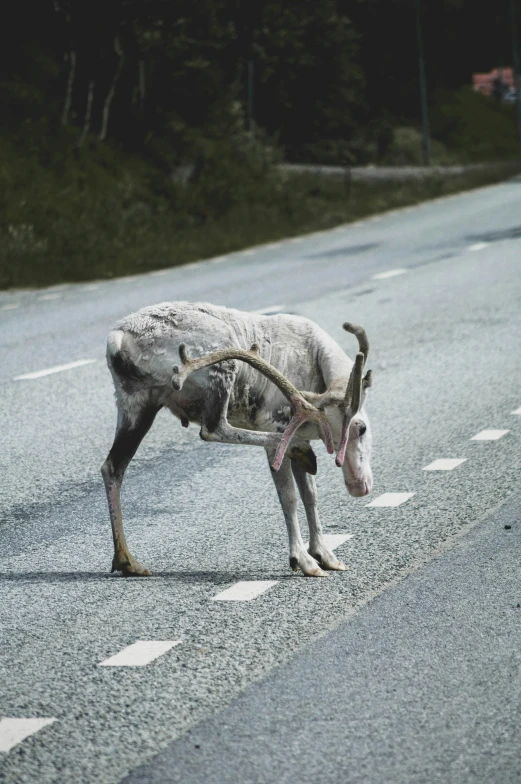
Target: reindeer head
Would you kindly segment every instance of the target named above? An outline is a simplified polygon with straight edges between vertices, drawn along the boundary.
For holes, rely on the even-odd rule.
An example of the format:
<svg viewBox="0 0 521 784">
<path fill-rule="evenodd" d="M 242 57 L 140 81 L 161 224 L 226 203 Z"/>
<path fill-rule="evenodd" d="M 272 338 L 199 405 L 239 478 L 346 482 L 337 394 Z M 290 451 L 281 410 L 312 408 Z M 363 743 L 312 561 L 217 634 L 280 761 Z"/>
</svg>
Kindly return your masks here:
<svg viewBox="0 0 521 784">
<path fill-rule="evenodd" d="M 372 382 L 372 374 L 370 369 L 364 377 L 363 372 L 369 349 L 369 343 L 363 327 L 347 322 L 342 327 L 357 337 L 360 351 L 357 355 L 344 393 L 342 394 L 342 384 L 336 384 L 316 401 L 316 405 L 324 412 L 331 428 L 334 442 L 337 449 L 336 465 L 342 468 L 347 489 L 352 496 L 361 497 L 371 492 L 373 483 L 370 461 L 372 441 L 370 424 L 364 407 L 368 389 Z"/>
</svg>

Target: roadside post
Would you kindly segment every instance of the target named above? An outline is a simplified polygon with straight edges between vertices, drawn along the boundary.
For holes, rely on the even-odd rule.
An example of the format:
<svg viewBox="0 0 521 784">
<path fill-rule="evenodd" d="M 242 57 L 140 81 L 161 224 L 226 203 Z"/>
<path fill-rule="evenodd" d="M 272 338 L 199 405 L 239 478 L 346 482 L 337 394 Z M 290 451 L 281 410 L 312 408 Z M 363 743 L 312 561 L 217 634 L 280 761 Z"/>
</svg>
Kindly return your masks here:
<svg viewBox="0 0 521 784">
<path fill-rule="evenodd" d="M 250 133 L 254 130 L 254 64 L 252 59 L 249 59 L 247 65 L 247 128 Z"/>
<path fill-rule="evenodd" d="M 510 0 L 510 11 L 511 17 L 512 39 L 513 61 L 513 69 L 515 93 L 516 112 L 519 144 L 521 153 L 521 85 L 520 66 L 519 47 L 517 33 L 517 21 L 514 0 Z"/>
<path fill-rule="evenodd" d="M 431 153 L 429 121 L 427 99 L 426 80 L 422 36 L 420 6 L 420 0 L 415 0 L 416 22 L 419 68 L 420 93 L 421 105 L 422 127 L 422 142 L 423 162 L 425 166 L 429 166 Z"/>
</svg>

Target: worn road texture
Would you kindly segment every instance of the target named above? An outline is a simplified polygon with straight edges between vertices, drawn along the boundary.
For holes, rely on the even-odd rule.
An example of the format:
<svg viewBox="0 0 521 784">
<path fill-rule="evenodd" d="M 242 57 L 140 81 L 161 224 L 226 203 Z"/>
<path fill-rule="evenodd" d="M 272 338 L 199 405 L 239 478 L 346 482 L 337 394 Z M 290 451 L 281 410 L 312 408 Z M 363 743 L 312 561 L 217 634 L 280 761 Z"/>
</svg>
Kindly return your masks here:
<svg viewBox="0 0 521 784">
<path fill-rule="evenodd" d="M 56 721 L 0 755 L 1 783 L 116 784 L 130 775 L 132 781 L 286 781 L 292 778 L 349 782 L 507 782 L 519 780 L 519 593 L 519 502 L 521 467 L 521 401 L 521 181 L 514 180 L 303 238 L 157 274 L 96 284 L 0 294 L 0 716 L 15 718 L 50 717 Z M 326 532 L 355 534 L 336 551 L 351 569 L 322 580 L 306 579 L 289 571 L 285 528 L 264 454 L 254 448 L 202 443 L 194 426 L 185 431 L 172 416 L 161 413 L 127 473 L 122 499 L 131 551 L 152 570 L 153 578 L 141 580 L 109 575 L 113 544 L 99 468 L 111 445 L 115 424 L 112 384 L 103 359 L 107 331 L 118 318 L 141 305 L 176 299 L 204 300 L 251 310 L 278 308 L 313 318 L 353 356 L 356 342 L 341 329 L 345 319 L 364 324 L 370 337 L 374 384 L 369 405 L 374 434 L 374 498 L 386 492 L 416 493 L 402 506 L 374 508 L 348 497 L 334 460 L 318 445 L 320 507 Z M 137 640 L 181 640 L 179 645 L 143 668 L 101 668 L 96 665 Z M 276 586 L 250 602 L 211 602 L 213 595 L 240 580 L 277 580 Z M 96 362 L 39 378 L 15 381 L 16 376 L 86 358 Z M 425 472 L 421 469 L 437 458 L 467 458 L 453 471 Z M 510 431 L 497 441 L 470 441 L 483 428 Z M 372 276 L 399 268 L 404 273 L 378 280 Z"/>
</svg>

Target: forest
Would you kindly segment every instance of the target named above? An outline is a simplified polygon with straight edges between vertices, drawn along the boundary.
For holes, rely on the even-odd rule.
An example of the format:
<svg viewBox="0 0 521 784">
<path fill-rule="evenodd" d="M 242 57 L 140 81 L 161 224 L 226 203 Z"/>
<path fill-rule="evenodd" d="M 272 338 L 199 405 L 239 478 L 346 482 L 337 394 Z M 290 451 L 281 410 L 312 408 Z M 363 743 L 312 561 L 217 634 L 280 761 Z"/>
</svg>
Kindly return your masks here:
<svg viewBox="0 0 521 784">
<path fill-rule="evenodd" d="M 286 161 L 350 165 L 420 163 L 420 99 L 416 10 L 420 11 L 434 163 L 514 159 L 519 153 L 514 109 L 470 90 L 472 72 L 512 65 L 513 21 L 521 16 L 521 0 L 502 0 L 486 11 L 470 0 L 289 0 L 282 2 L 231 0 L 44 0 L 36 5 L 22 0 L 10 8 L 10 20 L 0 28 L 2 124 L 0 128 L 1 219 L 0 286 L 67 278 L 114 275 L 136 265 L 152 235 L 164 238 L 150 247 L 159 267 L 303 228 L 316 209 L 304 205 L 315 185 L 301 180 L 307 198 L 293 196 L 277 164 Z M 322 219 L 325 226 L 350 216 L 336 207 Z M 207 229 L 203 247 L 188 236 L 202 225 Z M 342 197 L 324 184 L 318 196 L 335 201 Z"/>
</svg>

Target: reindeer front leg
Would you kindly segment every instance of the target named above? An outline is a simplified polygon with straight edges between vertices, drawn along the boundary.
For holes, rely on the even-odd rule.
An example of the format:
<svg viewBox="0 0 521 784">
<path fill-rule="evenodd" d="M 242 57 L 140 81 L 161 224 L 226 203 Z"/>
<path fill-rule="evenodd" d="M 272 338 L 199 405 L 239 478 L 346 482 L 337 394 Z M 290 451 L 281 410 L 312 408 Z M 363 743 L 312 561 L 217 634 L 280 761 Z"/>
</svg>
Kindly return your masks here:
<svg viewBox="0 0 521 784">
<path fill-rule="evenodd" d="M 297 501 L 295 484 L 293 480 L 290 464 L 290 460 L 287 456 L 283 461 L 280 468 L 277 472 L 271 472 L 285 519 L 289 538 L 290 558 L 290 565 L 294 572 L 300 568 L 306 576 L 321 577 L 328 576 L 328 573 L 322 570 L 317 562 L 306 550 L 301 534 L 297 516 Z M 268 451 L 268 460 L 273 459 Z"/>
<path fill-rule="evenodd" d="M 291 467 L 302 501 L 304 505 L 310 533 L 308 552 L 320 565 L 323 569 L 334 570 L 346 570 L 346 566 L 336 557 L 330 548 L 326 545 L 318 513 L 317 492 L 315 478 L 307 472 L 302 464 L 295 460 L 291 460 Z"/>
</svg>

